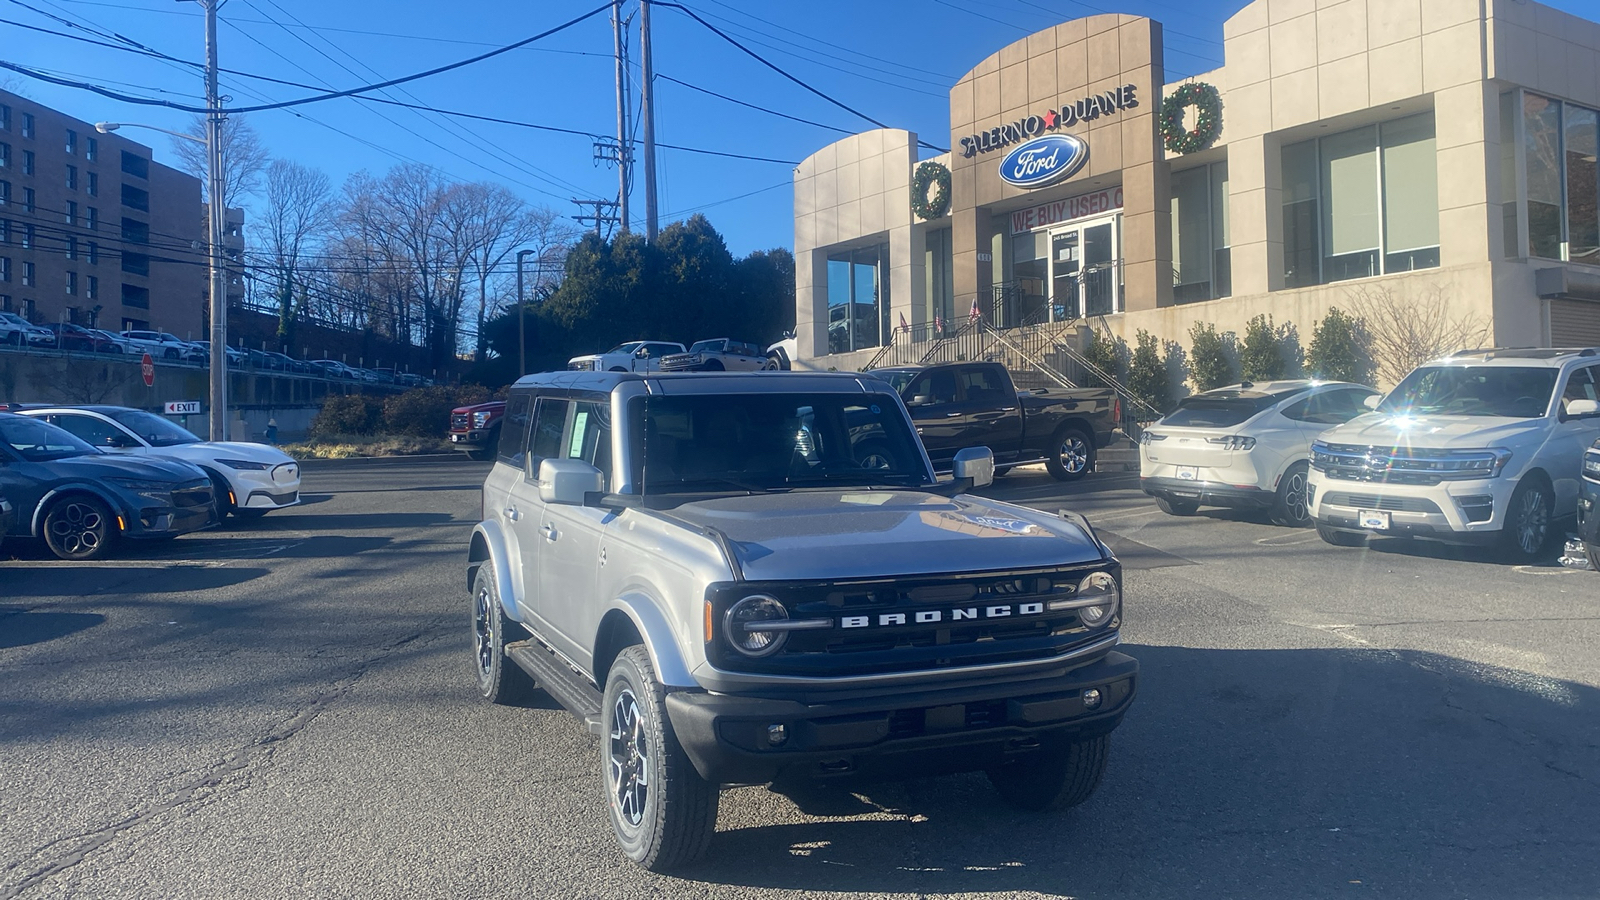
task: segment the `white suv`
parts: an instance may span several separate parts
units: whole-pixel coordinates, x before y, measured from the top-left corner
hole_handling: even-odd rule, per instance
[[[1600,434],[1600,348],[1580,349],[1502,349],[1465,352],[1424,364],[1410,374],[1369,413],[1327,432],[1313,446],[1307,501],[1324,541],[1354,547],[1373,534],[1439,538],[1459,542],[1498,544],[1512,560],[1537,559],[1554,531],[1551,520],[1575,516],[1584,451]]]
[[[673,342],[649,341],[640,340],[623,343],[603,353],[574,357],[570,359],[567,368],[571,370],[588,371],[618,371],[652,372],[659,370],[662,359],[671,354],[681,354],[685,352],[684,344]]]
[[[1322,432],[1367,411],[1364,401],[1378,392],[1353,383],[1287,380],[1258,383],[1246,382],[1185,397],[1176,410],[1142,432],[1140,441],[1141,487],[1169,515],[1193,515],[1201,505],[1271,510],[1272,518],[1280,524],[1302,528],[1312,524],[1304,501],[1310,444]]]

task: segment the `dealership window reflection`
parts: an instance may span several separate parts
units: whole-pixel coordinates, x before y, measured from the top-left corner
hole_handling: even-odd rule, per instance
[[[1228,207],[1228,186],[1227,163],[1219,163],[1172,172],[1172,195],[1173,291],[1174,301],[1180,303],[1216,299],[1231,295],[1231,270]]]
[[[1439,266],[1438,196],[1434,122],[1430,112],[1285,146],[1282,151],[1283,235],[1285,286],[1292,288]]]
[[[839,353],[881,346],[890,332],[887,274],[888,248],[886,243],[869,247],[831,253],[828,258],[828,353]]]
[[[1521,144],[1526,188],[1527,256],[1600,265],[1600,172],[1600,146],[1600,115],[1594,110],[1527,92],[1521,94],[1523,140]]]

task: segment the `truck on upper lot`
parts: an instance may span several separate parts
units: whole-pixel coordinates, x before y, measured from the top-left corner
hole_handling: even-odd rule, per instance
[[[501,431],[501,423],[506,407],[505,401],[490,401],[456,408],[451,411],[448,430],[448,438],[452,445],[468,454],[469,458],[482,461],[494,458]]]
[[[1110,735],[1134,699],[1139,663],[1117,651],[1123,590],[1121,565],[1081,515],[1047,513],[963,493],[992,480],[993,455],[981,447],[953,454],[954,481],[939,482],[897,394],[882,380],[854,374],[657,374],[561,372],[526,376],[511,388],[498,459],[483,487],[483,520],[474,528],[466,561],[478,689],[487,700],[511,704],[536,685],[580,717],[599,739],[601,778],[614,833],[628,858],[652,870],[678,869],[704,854],[714,836],[719,786],[983,771],[1004,798],[1027,809],[1060,809],[1083,802],[1095,790],[1106,765]],[[885,465],[861,463],[867,442],[885,448]]]
[[[662,372],[723,371],[751,371],[769,368],[768,357],[756,344],[725,338],[696,341],[686,352],[670,355],[662,359],[660,368]]]
[[[1000,474],[1014,465],[1045,462],[1052,477],[1069,482],[1094,470],[1097,451],[1116,441],[1119,403],[1111,389],[1056,389],[1018,392],[1005,366],[994,362],[960,362],[933,365],[885,367],[865,373],[889,382],[908,406],[924,448],[939,471],[949,470],[955,453],[965,446],[986,446],[992,451]],[[885,449],[870,444],[863,452],[880,455]]]
[[[655,371],[661,367],[662,360],[670,355],[685,353],[684,345],[676,342],[637,340],[623,343],[602,353],[573,357],[568,362],[567,369],[577,371],[627,371],[642,372]]]
[[[1557,529],[1553,525],[1572,521],[1578,505],[1584,452],[1600,435],[1600,349],[1542,349],[1468,350],[1421,365],[1372,406],[1375,410],[1325,432],[1313,443],[1306,498],[1320,536],[1331,544],[1355,546],[1373,535],[1397,535],[1496,545],[1514,562],[1540,558]]]

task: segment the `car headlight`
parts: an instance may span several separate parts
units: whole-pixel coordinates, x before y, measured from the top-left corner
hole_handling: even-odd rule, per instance
[[[238,459],[217,459],[216,462],[221,465],[237,470],[262,471],[271,468],[271,464]]]
[[[1107,572],[1099,571],[1087,576],[1079,583],[1075,598],[1080,620],[1088,627],[1098,627],[1115,619],[1120,605],[1120,588],[1114,576]]]
[[[1586,476],[1596,480],[1600,480],[1600,453],[1596,453],[1592,451],[1584,456],[1583,465],[1583,470]]]
[[[492,414],[487,411],[481,411],[473,413],[472,420],[473,428],[481,428],[485,426]]]
[[[754,658],[765,657],[778,651],[786,641],[787,630],[763,630],[760,625],[767,623],[787,621],[788,613],[781,603],[772,597],[764,595],[752,595],[742,599],[729,608],[724,617],[724,633],[729,643],[743,655]]]
[[[108,482],[154,502],[172,506],[171,499],[172,485],[166,482],[152,481],[130,478],[109,477],[104,480]]]

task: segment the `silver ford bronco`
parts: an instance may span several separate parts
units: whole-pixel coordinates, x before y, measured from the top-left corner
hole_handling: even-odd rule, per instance
[[[651,870],[679,869],[705,854],[714,833],[720,786],[983,771],[1006,800],[1026,809],[1059,809],[1082,803],[1096,789],[1106,765],[1109,737],[1134,698],[1139,664],[1120,652],[1121,566],[1080,515],[1054,515],[962,493],[993,480],[993,457],[985,447],[965,449],[954,458],[954,481],[938,482],[899,396],[879,379],[843,374],[665,374],[559,372],[524,377],[511,390],[496,462],[483,487],[483,519],[473,531],[467,565],[479,690],[490,702],[515,703],[537,685],[600,736],[600,763],[613,829],[628,858]]]

